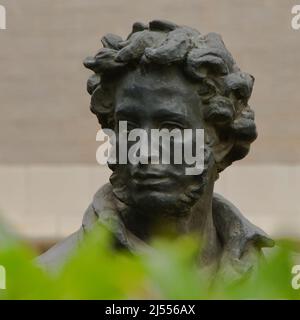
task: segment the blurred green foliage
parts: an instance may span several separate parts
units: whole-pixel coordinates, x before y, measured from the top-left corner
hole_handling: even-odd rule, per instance
[[[198,251],[194,239],[184,237],[179,240],[169,242],[160,240],[153,243],[154,250],[147,253],[136,255],[123,251],[115,251],[111,249],[109,235],[104,229],[99,227],[89,234],[84,244],[79,251],[58,273],[50,274],[41,269],[33,260],[36,254],[20,241],[0,228],[0,264],[6,268],[6,290],[0,290],[0,299],[300,299],[300,290],[294,290],[291,285],[293,275],[291,271],[293,265],[292,252],[293,248],[288,240],[283,242],[267,261],[262,263],[258,269],[247,275],[237,280],[220,278],[216,277],[212,282],[204,272],[199,271],[194,260]]]

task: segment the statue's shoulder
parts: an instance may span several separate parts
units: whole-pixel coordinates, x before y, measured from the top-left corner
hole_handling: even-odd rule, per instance
[[[257,264],[257,260],[260,255],[261,257],[265,248],[270,248],[275,245],[274,241],[261,229],[253,224],[247,219],[243,215],[238,208],[222,196],[218,194],[214,194],[212,204],[214,225],[215,225],[223,250],[221,264],[228,266],[232,266],[239,273],[243,273],[248,269]]]
[[[47,251],[41,255],[36,259],[37,264],[47,271],[53,272],[58,271],[72,254],[74,252],[77,250],[82,236],[83,231],[81,227],[80,229],[72,234],[62,241],[58,243],[52,247]]]
[[[218,233],[221,240],[226,247],[232,247],[237,248],[238,246],[240,251],[245,247],[251,242],[253,246],[259,248],[266,247],[270,247],[274,246],[274,241],[261,229],[250,222],[240,211],[240,210],[224,197],[218,194],[214,193],[213,198],[212,206],[214,223],[216,227]]]
[[[109,209],[114,209],[113,195],[111,186],[108,182],[100,188],[96,193],[93,198],[92,202],[87,209],[84,214],[82,225],[79,230],[75,232],[69,236],[65,239],[55,245],[48,250],[37,258],[36,261],[42,268],[46,270],[53,271],[58,270],[67,260],[79,247],[82,242],[85,232],[91,229],[98,218],[98,212],[105,212]]]

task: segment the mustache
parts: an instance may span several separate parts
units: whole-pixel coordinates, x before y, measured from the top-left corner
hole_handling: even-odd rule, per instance
[[[169,178],[173,178],[171,177],[178,178],[180,175],[180,173],[175,171],[175,170],[170,169],[169,167],[165,168],[159,165],[144,165],[142,166],[135,166],[131,167],[130,172],[130,176],[134,179],[142,180],[145,179],[150,179]]]

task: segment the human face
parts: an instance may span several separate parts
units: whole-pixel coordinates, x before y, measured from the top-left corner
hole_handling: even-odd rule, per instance
[[[143,129],[150,135],[151,129],[166,129],[170,130],[177,129],[181,130],[188,129],[204,129],[203,115],[203,107],[201,99],[197,92],[200,83],[190,83],[176,66],[164,68],[157,68],[145,73],[139,69],[129,72],[121,79],[116,91],[115,106],[115,116],[116,130],[120,121],[127,121],[128,130]],[[192,197],[187,196],[187,192],[199,192],[204,183],[204,173],[199,175],[186,175],[186,168],[190,166],[184,162],[176,165],[173,160],[170,164],[150,163],[150,158],[148,164],[133,164],[119,165],[118,170],[123,172],[123,178],[132,202],[139,207],[148,208],[163,208],[167,211],[172,211],[172,206],[182,199],[192,202]],[[191,141],[194,150],[196,141]],[[147,156],[151,158],[151,149]]]

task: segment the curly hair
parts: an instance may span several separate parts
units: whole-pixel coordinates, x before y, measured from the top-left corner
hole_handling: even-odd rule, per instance
[[[232,146],[229,152],[217,162],[219,173],[234,161],[239,160],[248,154],[251,142],[255,140],[257,135],[253,112],[248,105],[248,101],[251,95],[254,82],[253,76],[240,70],[227,49],[220,35],[213,33],[203,35],[196,30],[185,26],[179,26],[171,22],[159,20],[154,20],[147,25],[138,22],[133,24],[132,31],[124,42],[118,35],[108,34],[102,38],[103,48],[93,57],[86,58],[83,65],[94,72],[87,82],[87,89],[91,97],[91,110],[97,117],[102,128],[114,128],[114,84],[121,75],[137,67],[144,67],[150,64],[161,65],[177,64],[191,80],[199,82],[199,93],[204,103],[204,120],[215,128],[219,141],[225,143],[229,141]]]

